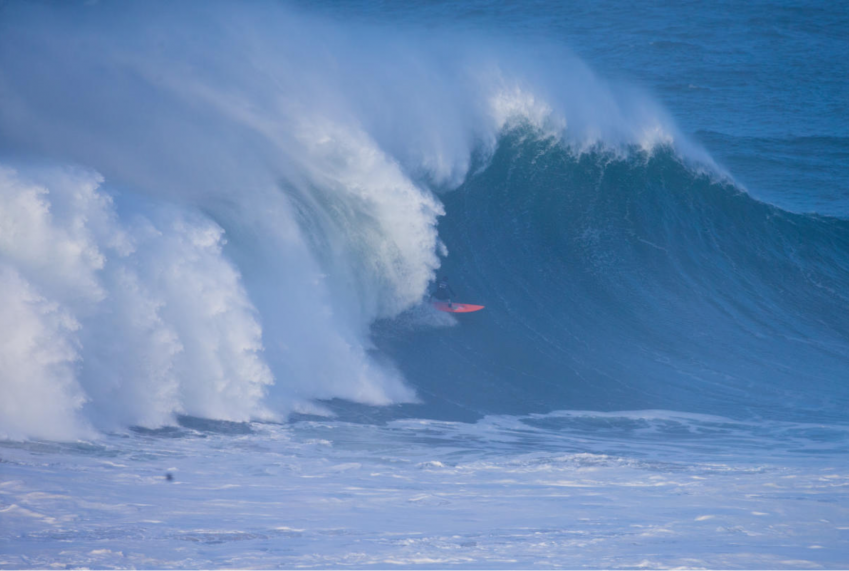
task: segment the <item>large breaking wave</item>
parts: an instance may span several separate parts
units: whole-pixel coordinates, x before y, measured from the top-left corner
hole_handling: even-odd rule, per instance
[[[237,421],[324,410],[319,401],[339,399],[370,405],[419,402],[414,410],[436,415],[570,408],[665,408],[762,414],[791,408],[788,399],[803,399],[801,410],[839,415],[846,398],[837,385],[846,369],[849,338],[845,293],[849,231],[843,221],[788,214],[754,201],[717,173],[708,156],[681,136],[665,113],[639,90],[602,82],[576,58],[549,44],[517,47],[486,38],[327,23],[277,6],[140,4],[99,6],[7,6],[0,31],[0,275],[0,382],[3,392],[0,432],[9,437],[73,438],[124,425],[162,426],[182,414]],[[417,307],[441,263],[464,298],[487,304],[489,310],[455,327]]]

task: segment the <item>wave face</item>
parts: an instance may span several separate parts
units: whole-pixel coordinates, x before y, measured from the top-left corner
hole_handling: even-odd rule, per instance
[[[388,413],[467,418],[495,412],[524,413],[562,408],[614,409],[659,408],[741,415],[845,416],[849,337],[845,290],[849,275],[849,230],[845,221],[787,213],[751,199],[714,165],[708,154],[682,136],[666,113],[640,90],[601,81],[575,57],[543,42],[518,49],[487,38],[335,24],[276,6],[143,3],[86,7],[6,6],[0,29],[0,248],[1,434],[13,438],[73,438],[132,424],[152,428],[174,423],[179,414],[238,422],[347,409],[334,398],[367,406],[411,403]],[[420,306],[440,266],[464,300],[486,304],[486,312],[457,321]]]
[[[412,339],[387,326],[386,345],[418,385],[426,386],[432,397],[475,413],[562,409],[607,410],[666,409],[711,412],[727,416],[846,420],[847,393],[844,380],[849,362],[849,315],[844,284],[849,283],[849,222],[837,219],[793,214],[754,200],[731,181],[690,165],[671,147],[613,153],[601,147],[582,152],[523,127],[505,134],[490,165],[445,198],[446,214],[438,230],[452,251],[443,269],[465,298],[488,308],[450,329],[416,333]]]

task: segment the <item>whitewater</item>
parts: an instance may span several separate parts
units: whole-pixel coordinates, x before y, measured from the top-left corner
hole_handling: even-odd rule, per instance
[[[86,567],[91,568],[530,568],[849,568],[849,294],[849,119],[840,106],[849,90],[845,8],[730,3],[722,14],[649,3],[642,12],[611,1],[585,8],[535,5],[521,11],[485,2],[375,7],[368,3],[32,3],[0,4],[0,547],[0,568]],[[441,275],[465,302],[486,305],[480,313],[452,316],[433,310],[427,297]]]

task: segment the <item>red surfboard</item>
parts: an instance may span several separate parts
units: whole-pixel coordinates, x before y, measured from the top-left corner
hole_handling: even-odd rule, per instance
[[[455,303],[451,302],[450,306],[447,302],[434,300],[431,303],[437,310],[452,313],[465,313],[478,311],[484,309],[485,306],[468,304]]]

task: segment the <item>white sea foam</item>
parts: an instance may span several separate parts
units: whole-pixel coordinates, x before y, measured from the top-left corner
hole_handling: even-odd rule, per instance
[[[815,452],[794,450],[783,436],[793,425],[739,425],[719,417],[691,419],[697,424],[714,423],[732,430],[698,437],[676,431],[649,441],[635,434],[641,427],[627,424],[620,436],[598,438],[598,419],[613,420],[607,414],[588,411],[575,416],[576,423],[566,429],[539,427],[537,421],[567,416],[495,417],[473,424],[408,419],[383,426],[332,421],[252,425],[253,433],[241,435],[203,434],[111,434],[94,445],[1,443],[5,480],[0,486],[4,524],[0,537],[8,542],[1,559],[6,566],[73,564],[78,566],[215,567],[313,566],[371,568],[390,565],[497,568],[557,567],[567,560],[572,567],[751,567],[758,568],[839,567],[849,545],[840,531],[848,526],[844,506],[849,476],[841,459],[846,442],[837,426],[829,448]],[[673,411],[635,411],[621,418],[662,420],[682,417]],[[47,462],[58,477],[46,484],[41,478]],[[809,444],[823,443],[817,435]]]
[[[0,379],[2,386],[0,435],[6,438],[20,438],[29,437],[59,439],[87,432],[86,427],[77,414],[86,397],[75,378],[75,369],[79,356],[79,344],[76,334],[79,324],[74,317],[56,303],[45,300],[15,269],[0,263],[0,291],[4,297],[0,308]]]
[[[72,428],[89,424],[158,426],[173,421],[173,413],[185,413],[244,421],[268,415],[261,407],[262,386],[271,383],[271,374],[261,357],[260,327],[234,267],[221,256],[222,229],[207,219],[174,210],[162,216],[157,227],[149,220],[137,220],[133,228],[122,228],[109,196],[98,190],[100,175],[65,169],[40,169],[37,178],[45,182],[39,185],[7,167],[0,183],[4,223],[1,250],[4,269],[4,296],[10,300],[5,309],[3,333],[8,339],[9,358],[3,360],[4,403],[13,413],[2,415],[3,428],[10,434],[31,431],[33,435],[72,438],[84,434]],[[83,403],[91,415],[79,416]]]

